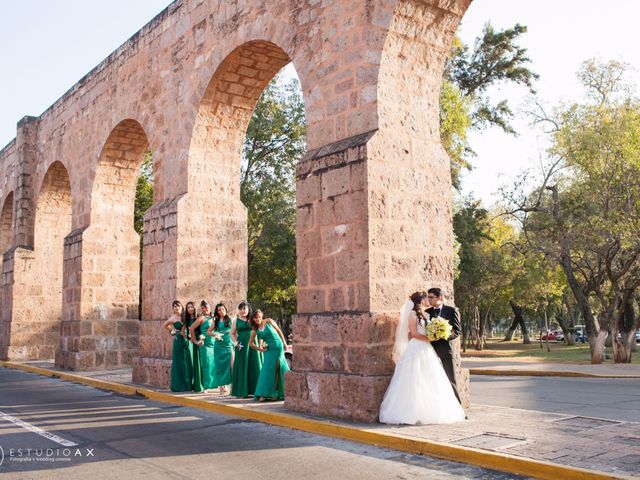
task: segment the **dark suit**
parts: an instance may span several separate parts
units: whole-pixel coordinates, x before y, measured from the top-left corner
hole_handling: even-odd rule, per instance
[[[452,386],[455,396],[461,404],[460,399],[457,389],[456,378],[452,350],[449,341],[455,339],[462,333],[461,326],[460,315],[458,309],[447,305],[442,305],[439,313],[432,307],[425,309],[430,318],[441,317],[449,321],[452,328],[452,334],[447,341],[443,339],[431,342],[434,349],[441,360],[446,374]]]

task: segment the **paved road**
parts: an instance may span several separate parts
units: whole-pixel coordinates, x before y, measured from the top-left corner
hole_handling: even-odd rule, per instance
[[[625,421],[640,421],[640,379],[611,379],[544,377],[523,377],[471,376],[471,395],[474,404],[491,405],[574,415],[594,417]]]
[[[249,478],[253,480],[294,478],[315,479],[463,479],[499,479],[522,478],[479,468],[322,437],[235,418],[118,395],[83,386],[0,367],[0,445],[5,456],[0,469],[0,478],[63,480],[138,479],[228,479]],[[33,426],[40,428],[40,433],[32,432]]]

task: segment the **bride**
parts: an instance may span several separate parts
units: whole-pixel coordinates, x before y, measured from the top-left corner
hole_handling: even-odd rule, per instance
[[[426,320],[423,305],[427,296],[427,292],[414,292],[402,308],[393,351],[393,359],[396,364],[396,368],[381,405],[379,418],[381,423],[394,424],[435,424],[450,423],[465,420],[465,413],[454,394],[451,384],[433,347],[425,335]]]

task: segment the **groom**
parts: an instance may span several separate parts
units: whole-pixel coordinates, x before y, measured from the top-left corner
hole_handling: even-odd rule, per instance
[[[441,288],[430,288],[427,292],[427,297],[430,307],[425,310],[431,319],[438,317],[442,317],[448,321],[452,328],[452,335],[447,339],[441,339],[436,341],[432,341],[431,344],[441,360],[444,369],[453,389],[455,395],[459,402],[461,403],[457,389],[452,350],[450,341],[462,334],[459,309],[443,304],[443,294]]]

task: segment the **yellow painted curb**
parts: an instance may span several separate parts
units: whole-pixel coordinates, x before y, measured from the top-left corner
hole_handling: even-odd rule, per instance
[[[389,433],[383,433],[370,429],[352,427],[327,420],[322,421],[300,416],[264,411],[207,400],[203,400],[180,396],[151,389],[84,377],[79,375],[0,360],[0,366],[78,383],[127,395],[141,395],[151,400],[254,420],[271,425],[290,428],[310,433],[416,454],[427,455],[451,461],[548,480],[594,480],[617,479],[634,480],[629,476],[619,475],[550,463],[511,455]]]
[[[608,374],[599,374],[571,371],[556,371],[534,370],[498,369],[476,368],[470,368],[469,370],[470,374],[477,375],[506,376],[528,376],[551,377],[576,377],[599,378],[640,378],[640,375]]]

